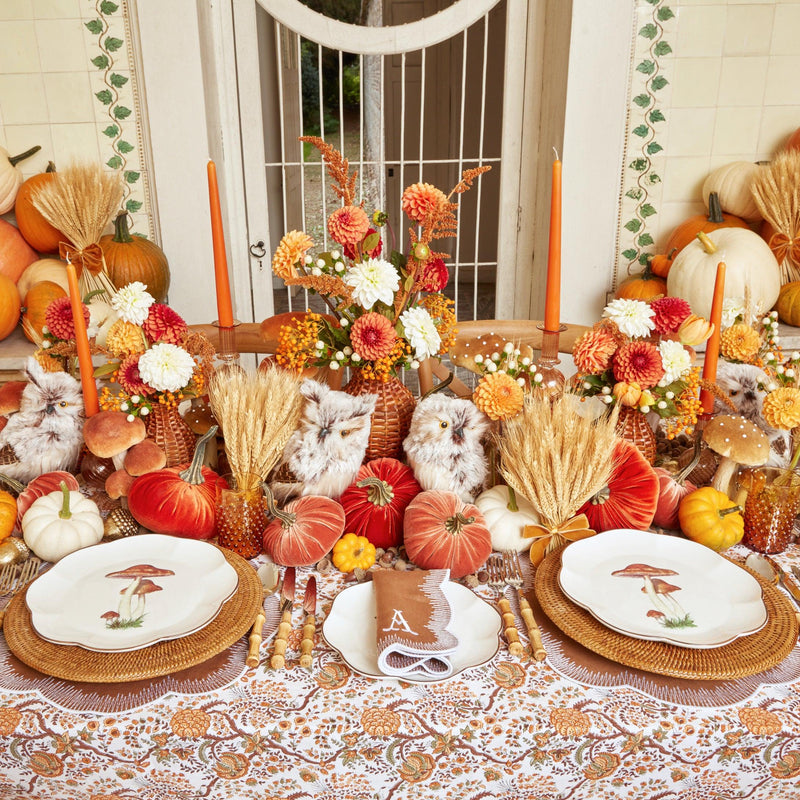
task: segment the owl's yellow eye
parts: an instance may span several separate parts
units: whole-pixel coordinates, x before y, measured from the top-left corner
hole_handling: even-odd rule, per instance
[[[62,408],[66,407],[69,404],[65,401],[61,401],[58,405]]]
[[[351,432],[351,430],[347,429],[340,431],[340,435],[342,438],[346,438]]]
[[[444,429],[448,428],[449,423],[448,422],[443,420],[444,421],[440,421],[440,428]]]

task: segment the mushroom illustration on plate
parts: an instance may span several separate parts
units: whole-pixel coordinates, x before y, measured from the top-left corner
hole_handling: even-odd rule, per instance
[[[106,627],[114,629],[120,628],[141,627],[144,617],[146,602],[146,595],[153,592],[160,591],[164,588],[155,583],[151,578],[175,575],[174,571],[153,566],[149,564],[138,564],[122,570],[109,573],[104,577],[114,579],[121,578],[131,581],[128,585],[120,591],[121,598],[117,612],[107,611],[100,617],[106,620]]]
[[[647,594],[654,608],[648,612],[647,616],[655,619],[663,626],[669,628],[677,628],[696,627],[695,623],[690,616],[673,596],[675,592],[680,591],[680,587],[663,580],[664,577],[674,576],[679,573],[666,568],[656,567],[648,564],[636,563],[610,573],[615,577],[641,578],[644,583],[641,591]]]

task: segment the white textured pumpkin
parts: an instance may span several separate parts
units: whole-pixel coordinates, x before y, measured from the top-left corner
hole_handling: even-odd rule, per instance
[[[755,222],[761,220],[762,216],[755,202],[751,189],[756,172],[760,169],[759,165],[752,162],[736,161],[722,166],[711,172],[704,182],[702,189],[702,196],[707,206],[710,192],[717,192],[722,211],[738,216],[749,222]]]
[[[484,516],[486,524],[490,532],[492,549],[496,551],[516,551],[521,552],[529,549],[532,539],[523,536],[524,526],[540,523],[540,518],[536,510],[530,502],[516,493],[511,497],[508,486],[497,485],[479,494],[474,503]]]
[[[36,499],[23,516],[22,527],[24,541],[35,554],[46,561],[55,562],[72,552],[100,542],[103,536],[104,525],[97,505],[77,491],[68,491],[62,482],[62,489]],[[60,516],[66,508],[69,517]]]
[[[25,269],[17,283],[18,288],[20,292],[20,296],[24,298],[29,290],[34,284],[45,281],[51,281],[62,287],[68,295],[69,291],[65,262],[55,258],[44,258],[33,262]]]
[[[707,240],[698,239],[686,246],[675,258],[667,278],[667,295],[683,298],[689,302],[694,313],[707,319],[710,315],[717,265],[725,261],[726,269],[724,297],[729,298],[741,298],[745,296],[745,287],[749,287],[752,300],[763,312],[771,309],[778,297],[781,285],[780,267],[768,244],[757,234],[744,228],[722,228],[706,234]]]
[[[0,214],[5,214],[13,208],[18,190],[23,182],[23,175],[16,165],[21,161],[29,157],[40,150],[41,146],[37,146],[21,154],[11,157],[5,148],[0,147]]]

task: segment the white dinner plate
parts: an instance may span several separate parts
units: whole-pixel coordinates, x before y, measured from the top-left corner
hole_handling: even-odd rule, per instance
[[[147,534],[117,540],[79,550],[63,558],[29,587],[26,597],[34,628],[39,636],[56,644],[73,645],[100,652],[117,652],[135,650],[164,640],[178,638],[199,630],[216,617],[225,601],[232,596],[238,585],[238,575],[219,549],[206,542],[156,534]],[[128,577],[113,577],[114,573],[128,573]]]
[[[688,648],[718,647],[759,630],[768,621],[760,584],[751,574],[703,545],[685,539],[633,530],[621,529],[608,531],[571,544],[563,551],[559,578],[561,589],[569,599],[587,610],[606,626],[631,637],[665,642]]]
[[[374,678],[395,679],[379,671],[377,660],[376,604],[373,583],[369,581],[346,588],[337,595],[323,624],[323,635],[328,644],[339,652],[346,664],[356,672]],[[499,649],[499,637],[502,621],[496,610],[463,585],[449,581],[443,584],[443,590],[452,608],[453,616],[448,629],[458,638],[459,644],[451,660],[453,667],[452,677],[468,668],[480,665],[492,659]],[[434,677],[405,676],[399,679],[409,682],[424,683],[442,680]]]

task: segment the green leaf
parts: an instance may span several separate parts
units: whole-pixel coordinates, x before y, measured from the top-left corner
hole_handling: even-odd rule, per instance
[[[668,54],[672,52],[672,48],[667,42],[662,40],[655,44],[653,51],[656,56],[663,56]]]
[[[125,203],[126,210],[132,213],[138,212],[142,208],[143,202],[131,199],[130,199]]]
[[[125,154],[132,152],[134,148],[130,143],[124,140],[120,140],[116,145],[117,149],[120,153]]]
[[[91,60],[92,64],[99,69],[103,69],[107,68],[109,64],[109,58],[105,55],[99,55]]]
[[[124,177],[127,183],[132,184],[139,180],[140,176],[140,172],[134,171],[124,171]]]
[[[372,251],[378,244],[380,240],[380,233],[375,232],[367,236],[366,236],[362,243],[362,250],[364,253],[368,253]]]
[[[651,142],[646,146],[646,151],[649,155],[653,155],[659,152],[663,149],[661,145],[656,142]]]
[[[640,220],[636,219],[631,219],[624,225],[625,229],[626,229],[634,233],[638,232],[642,224]]]
[[[111,91],[107,89],[105,89],[95,93],[95,95],[100,102],[104,105],[108,105],[112,102],[113,98]]]
[[[638,260],[639,262],[642,266],[646,266],[648,262],[651,257],[651,253],[644,253],[639,256]]]
[[[113,110],[113,114],[115,118],[120,119],[124,119],[128,117],[132,113],[130,109],[124,106],[116,106]]]
[[[103,130],[103,134],[110,138],[116,137],[119,133],[119,127],[115,125],[110,125],[105,129]]]
[[[643,192],[641,189],[630,189],[624,194],[628,197],[637,200],[641,199]]]
[[[649,120],[651,123],[655,123],[663,121],[666,119],[664,115],[660,109],[653,109],[649,115]]]
[[[85,27],[89,30],[89,32],[95,35],[99,35],[103,30],[103,22],[99,19],[95,19],[85,23]]]
[[[647,136],[651,129],[645,124],[641,124],[633,129],[632,133],[640,137],[644,137]]]
[[[655,184],[661,182],[661,180],[660,176],[656,173],[650,173],[647,178],[650,184]]]
[[[644,158],[638,158],[630,163],[629,167],[637,171],[642,172],[647,168],[648,164],[648,160]]]
[[[114,87],[119,88],[123,86],[128,82],[129,78],[125,76],[118,73],[112,73],[109,77],[109,81]]]
[[[634,260],[637,256],[637,249],[627,249],[620,254],[625,258],[630,261]]]
[[[404,291],[410,291],[414,284],[414,278],[410,275],[404,280]]]
[[[101,13],[104,14],[109,15],[114,13],[118,10],[119,6],[115,3],[110,0],[104,0],[101,2],[100,9]]]
[[[649,75],[655,71],[656,67],[655,63],[653,61],[646,59],[636,66],[636,70],[644,74]]]
[[[658,29],[656,25],[652,23],[648,23],[641,28],[638,33],[641,36],[651,40],[655,38],[658,32]]]
[[[648,94],[642,93],[633,98],[633,102],[641,108],[645,108],[651,104],[652,98]]]
[[[651,80],[650,85],[651,90],[657,91],[665,87],[669,83],[667,79],[662,76],[656,76]]]
[[[657,10],[656,15],[657,19],[663,22],[670,19],[674,17],[674,13],[669,6],[662,6]]]
[[[645,218],[656,214],[657,212],[655,208],[650,204],[646,203],[641,206],[640,211],[641,215]]]
[[[112,169],[119,169],[123,163],[121,158],[119,155],[115,155],[106,162],[108,167]]]
[[[647,246],[654,244],[654,241],[652,237],[649,233],[642,233],[637,240],[637,244],[642,247]]]
[[[106,50],[110,52],[115,52],[121,48],[124,42],[120,39],[115,37],[110,36],[105,39],[104,45]]]

